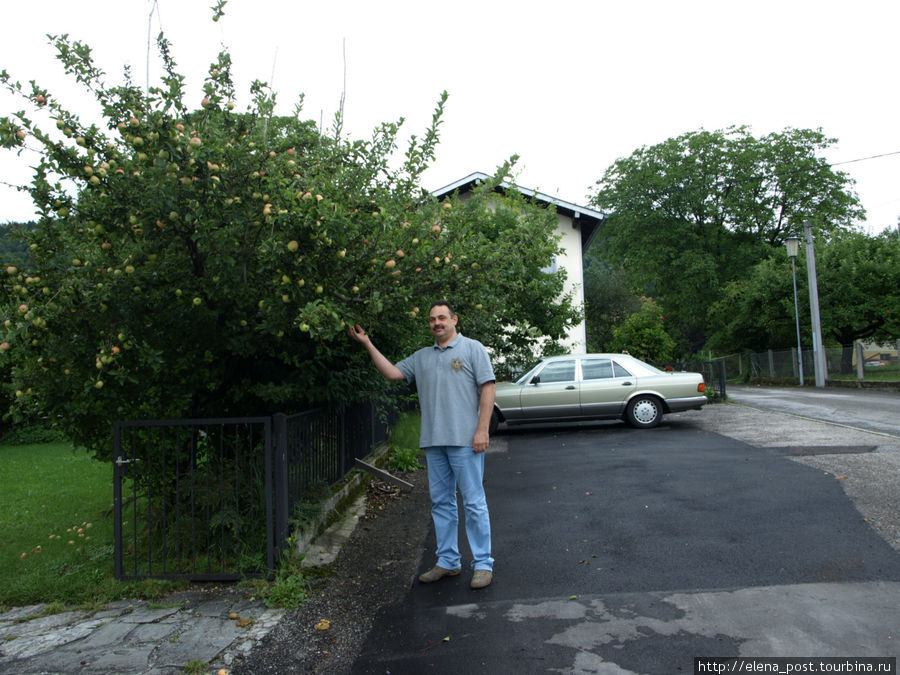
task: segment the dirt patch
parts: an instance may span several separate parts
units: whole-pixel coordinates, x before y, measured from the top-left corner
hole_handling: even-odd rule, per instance
[[[400,601],[411,586],[417,572],[430,522],[426,471],[399,474],[414,486],[411,492],[401,492],[392,485],[372,480],[367,487],[366,510],[354,531],[332,564],[310,572],[321,575],[312,579],[309,601],[299,609],[291,612],[243,659],[232,664],[231,672],[237,674],[280,673],[348,673],[380,607]]]

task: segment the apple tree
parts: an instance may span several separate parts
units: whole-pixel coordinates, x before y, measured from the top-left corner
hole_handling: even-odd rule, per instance
[[[299,104],[293,116],[276,115],[276,97],[261,81],[251,84],[252,104],[237,111],[230,55],[225,50],[212,62],[195,105],[190,104],[169,44],[161,34],[157,42],[166,72],[157,86],[143,90],[125,73],[124,83],[112,87],[93,62],[89,47],[64,35],[51,38],[63,67],[98,103],[102,121],[83,120],[34,80],[24,85],[2,70],[0,83],[23,101],[23,110],[0,119],[0,147],[39,157],[29,191],[39,215],[36,227],[23,235],[31,256],[27,264],[3,264],[4,298],[0,359],[10,369],[14,419],[43,416],[100,457],[110,457],[113,420],[268,414],[384,396],[387,388],[345,333],[350,323],[364,324],[386,353],[398,358],[427,340],[427,309],[434,299],[449,299],[460,314],[462,331],[487,343],[502,364],[523,361],[539,346],[559,338],[579,314],[562,291],[562,275],[541,273],[558,251],[554,215],[519,196],[495,191],[510,169],[508,163],[470,199],[439,202],[419,186],[421,174],[434,157],[445,94],[422,138],[411,136],[401,162],[395,161],[402,121],[382,124],[365,141],[343,138],[340,116],[329,134],[301,118]]]

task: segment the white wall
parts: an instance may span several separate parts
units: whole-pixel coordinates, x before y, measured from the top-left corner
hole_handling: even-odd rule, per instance
[[[572,294],[574,305],[583,312],[584,306],[584,278],[581,233],[577,218],[574,226],[572,217],[559,214],[558,232],[562,235],[560,246],[564,251],[558,258],[558,266],[566,270],[567,274],[565,285],[565,292]],[[566,342],[571,353],[586,353],[586,331],[585,322],[583,321],[569,329]]]
[[[558,214],[557,232],[561,235],[559,245],[563,252],[557,258],[557,267],[565,269],[567,273],[567,277],[564,287],[564,293],[571,293],[574,305],[580,310],[584,311],[584,276],[583,265],[581,231],[578,219],[574,219],[576,224],[573,228],[573,218],[562,214]],[[563,341],[570,353],[586,353],[586,323],[582,321],[569,329],[567,338]],[[458,196],[463,201],[471,197],[470,193],[464,192]]]

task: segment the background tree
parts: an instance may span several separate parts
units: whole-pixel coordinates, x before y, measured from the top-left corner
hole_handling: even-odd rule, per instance
[[[872,237],[856,231],[838,233],[829,240],[815,242],[821,325],[825,343],[842,347],[842,372],[851,372],[853,343],[857,340],[893,340],[900,332],[900,295],[896,291],[900,282],[900,239],[890,232]],[[747,278],[730,283],[724,290],[723,298],[714,306],[711,315],[719,329],[710,342],[712,348],[761,351],[768,348],[794,346],[796,339],[790,265],[786,257],[775,255],[753,267]],[[803,349],[811,349],[809,322],[809,300],[805,256],[801,253],[797,260],[798,298]]]
[[[28,247],[22,240],[22,236],[18,232],[35,227],[35,223],[9,223],[4,225],[0,225],[0,260],[8,264],[13,264],[22,267],[27,267],[29,259],[29,252]]]
[[[24,86],[2,71],[0,81],[29,107],[0,121],[0,145],[15,151],[34,150],[41,156],[29,189],[40,215],[36,228],[23,236],[32,257],[28,270],[8,263],[4,277],[7,295],[0,358],[10,369],[15,418],[38,414],[53,420],[76,442],[108,458],[113,420],[287,413],[314,404],[341,403],[383,395],[386,385],[345,333],[350,323],[363,323],[392,357],[407,353],[427,336],[427,307],[433,299],[448,298],[460,312],[463,327],[513,364],[548,338],[557,340],[577,317],[570,298],[560,296],[563,276],[540,273],[558,251],[554,214],[512,194],[486,196],[510,172],[508,164],[465,204],[455,198],[439,203],[419,186],[419,177],[434,155],[445,94],[422,138],[411,137],[402,163],[393,162],[401,122],[381,125],[367,141],[343,138],[339,116],[330,134],[320,134],[313,122],[274,114],[276,98],[261,81],[251,84],[252,103],[244,112],[235,111],[230,55],[223,51],[210,66],[198,108],[189,105],[167,40],[157,40],[166,72],[159,85],[145,91],[126,77],[123,85],[108,87],[85,45],[64,36],[51,39],[66,70],[95,97],[104,115],[101,125],[81,120],[35,81]]]
[[[792,129],[755,138],[746,127],[732,127],[725,130],[691,132],[653,146],[641,148],[628,157],[616,161],[598,182],[591,203],[609,214],[601,248],[626,269],[635,287],[660,303],[683,352],[700,350],[709,335],[708,308],[717,300],[724,285],[742,276],[774,247],[780,246],[786,234],[799,228],[803,220],[815,217],[818,238],[827,239],[864,213],[851,189],[853,183],[845,174],[833,170],[819,154],[834,142],[818,130]]]
[[[829,242],[816,246],[816,260],[823,339],[826,343],[833,341],[842,347],[841,371],[846,373],[852,371],[852,351],[855,340],[895,340],[900,333],[900,261],[900,240],[889,233],[871,237],[859,232],[848,232]]]
[[[642,360],[654,363],[672,360],[675,355],[676,344],[674,340],[669,336],[664,327],[665,319],[660,308],[651,299],[643,299],[641,309],[637,312],[632,314],[620,325],[613,328],[613,338],[610,351],[615,352],[626,352]]]
[[[722,290],[720,299],[711,306],[708,316],[713,329],[707,347],[717,353],[731,353],[745,351],[763,351],[776,346],[785,348],[796,346],[796,330],[790,262],[784,254],[781,258],[774,254],[748,270],[745,277],[728,283]],[[805,316],[808,325],[808,301],[801,297],[805,286],[802,266],[797,265],[798,283],[798,298],[800,309],[801,330]]]
[[[640,311],[642,299],[633,292],[631,283],[625,270],[605,260],[599,252],[597,246],[592,246],[584,257],[585,301],[585,317],[588,352],[606,352],[612,350],[613,330],[630,315]]]

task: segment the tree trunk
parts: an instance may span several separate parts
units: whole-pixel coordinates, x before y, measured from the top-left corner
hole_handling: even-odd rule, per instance
[[[848,344],[842,344],[840,373],[843,375],[846,374],[853,374],[853,363],[852,363],[854,347],[854,343],[852,342]]]

